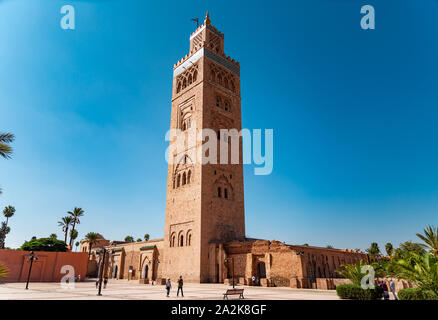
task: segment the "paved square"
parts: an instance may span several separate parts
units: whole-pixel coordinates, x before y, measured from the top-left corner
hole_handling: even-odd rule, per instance
[[[75,288],[71,290],[63,289],[59,283],[29,283],[29,290],[25,290],[25,283],[12,283],[0,284],[0,300],[12,300],[16,299],[31,300],[160,300],[173,299],[196,300],[222,300],[224,292],[232,287],[221,284],[196,284],[186,283],[184,286],[184,298],[176,298],[176,287],[174,284],[169,298],[166,298],[165,287],[161,285],[148,285],[140,284],[135,281],[117,280],[113,280],[108,283],[107,289],[102,289],[102,296],[97,296],[97,290],[94,282],[86,281],[88,282],[75,283]],[[244,288],[244,293],[245,299],[254,300],[337,300],[338,298],[335,291],[330,291],[306,289],[297,289],[276,287],[272,288],[258,287],[238,286],[238,288]]]

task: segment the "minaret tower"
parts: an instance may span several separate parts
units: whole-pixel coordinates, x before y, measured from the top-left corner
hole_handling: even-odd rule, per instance
[[[168,277],[174,280],[181,275],[187,282],[218,282],[223,280],[223,268],[218,257],[222,249],[222,243],[245,238],[244,201],[242,155],[242,144],[239,140],[239,164],[219,164],[219,149],[220,139],[227,139],[227,136],[217,135],[218,159],[217,164],[202,164],[193,156],[192,147],[186,146],[184,151],[174,152],[168,156],[174,160],[168,164],[168,176],[163,257],[163,277]],[[174,65],[171,116],[171,129],[179,129],[185,132],[195,127],[198,134],[203,129],[208,128],[218,132],[222,129],[236,129],[241,131],[240,64],[224,54],[224,35],[212,26],[208,12],[204,21],[190,37],[190,52]],[[200,148],[203,142],[197,142],[195,147]]]

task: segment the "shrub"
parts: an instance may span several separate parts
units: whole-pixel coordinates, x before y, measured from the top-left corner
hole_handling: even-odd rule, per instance
[[[62,252],[66,252],[67,250],[66,243],[63,241],[51,238],[41,238],[39,239],[31,240],[24,243],[21,247],[22,250],[29,251],[41,251]]]
[[[424,290],[420,288],[408,288],[406,289],[400,290],[398,293],[398,298],[401,300],[438,300],[438,296],[434,293],[432,291]]]
[[[373,289],[363,289],[360,285],[354,284],[343,284],[336,287],[336,291],[338,296],[342,299],[361,300],[374,300],[381,299],[383,295],[383,289],[377,286]]]
[[[0,262],[0,283],[2,283],[2,279],[7,277],[8,273],[8,268]]]

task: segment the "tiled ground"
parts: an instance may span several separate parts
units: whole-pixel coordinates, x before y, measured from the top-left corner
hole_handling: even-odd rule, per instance
[[[87,282],[75,283],[74,289],[69,290],[63,289],[59,283],[29,283],[29,290],[25,290],[25,283],[14,283],[0,284],[0,300],[13,299],[30,299],[34,300],[38,299],[81,300],[99,299],[132,300],[150,300],[173,299],[210,300],[222,299],[225,291],[231,287],[220,284],[192,284],[188,283],[184,285],[184,298],[176,298],[176,287],[171,289],[171,296],[167,298],[165,292],[165,287],[160,285],[142,285],[135,281],[117,280],[111,280],[106,289],[102,289],[102,296],[97,296],[97,290],[94,282]],[[269,299],[280,300],[284,299],[293,300],[334,300],[338,299],[335,291],[330,291],[303,289],[279,288],[247,287],[238,287],[245,290],[244,295],[246,299],[271,300]]]

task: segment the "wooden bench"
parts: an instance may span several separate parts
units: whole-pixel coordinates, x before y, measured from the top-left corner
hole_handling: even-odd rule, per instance
[[[239,295],[239,298],[244,299],[243,293],[244,291],[244,289],[228,289],[224,295],[223,299],[228,299],[228,296],[233,295]]]

